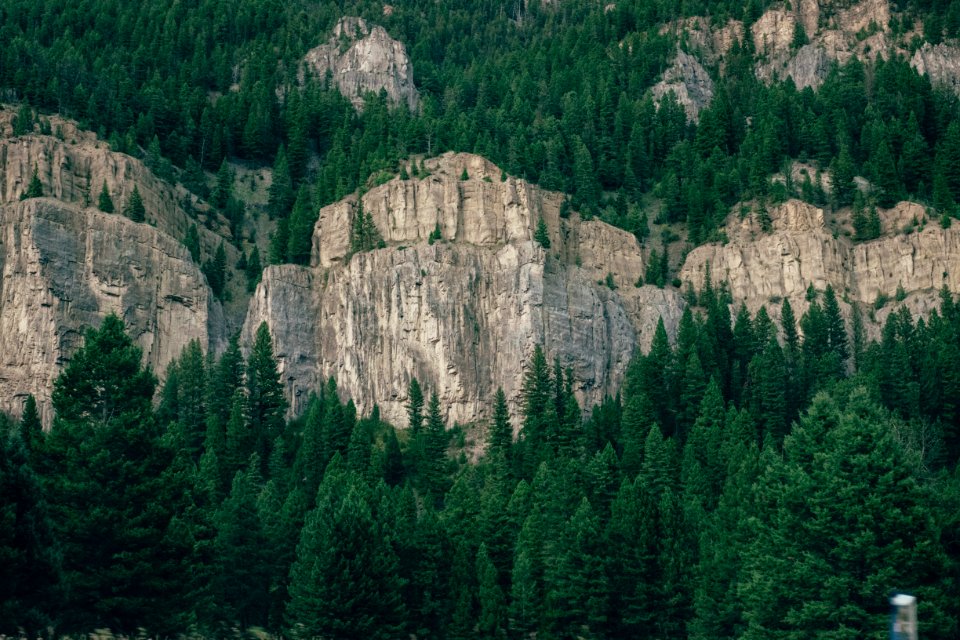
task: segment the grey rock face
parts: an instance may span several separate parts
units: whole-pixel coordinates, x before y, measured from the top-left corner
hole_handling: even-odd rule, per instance
[[[403,44],[391,38],[383,28],[375,25],[371,27],[363,18],[344,17],[337,24],[329,41],[309,51],[304,58],[301,68],[301,79],[306,72],[321,80],[329,73],[333,83],[345,97],[349,98],[357,109],[363,109],[363,96],[368,92],[378,93],[383,90],[393,105],[405,104],[412,112],[419,107],[419,95],[413,81],[413,69]]]
[[[314,267],[269,267],[251,303],[243,335],[248,341],[263,320],[271,327],[283,377],[296,411],[324,378],[334,375],[341,390],[367,412],[378,401],[384,417],[404,427],[407,384],[413,376],[439,395],[449,421],[471,422],[484,417],[497,384],[503,387],[516,414],[525,363],[537,344],[574,371],[579,399],[592,404],[618,388],[635,348],[648,346],[661,314],[672,332],[684,305],[675,291],[633,286],[643,269],[640,247],[633,236],[598,222],[582,223],[575,214],[565,221],[558,216],[562,197],[511,177],[501,183],[499,169],[477,156],[449,154],[426,162],[430,177],[405,181],[397,179],[369,191],[362,200],[389,246],[378,250],[347,256],[350,222],[357,206],[355,198],[322,209],[315,233]],[[531,239],[540,216],[550,228],[551,248],[547,251]],[[430,246],[426,240],[439,223],[443,239]],[[617,289],[597,283],[610,273]],[[465,167],[470,179],[459,180]]]
[[[880,295],[893,299],[900,288],[908,295],[903,302],[916,314],[925,315],[938,306],[938,293],[943,284],[953,291],[960,290],[960,232],[953,228],[943,229],[931,222],[912,234],[899,233],[903,225],[913,220],[923,220],[925,212],[919,204],[903,202],[892,209],[880,211],[884,234],[874,241],[855,243],[842,235],[835,236],[825,223],[823,210],[799,201],[792,200],[770,210],[774,231],[764,235],[755,220],[748,218],[741,222],[731,220],[727,226],[730,243],[705,245],[691,251],[680,273],[681,280],[692,282],[698,290],[704,285],[708,264],[714,284],[726,279],[736,305],[743,301],[753,313],[765,304],[775,319],[779,317],[779,305],[783,299],[789,299],[798,318],[809,306],[805,296],[808,285],[820,290],[830,285],[851,303],[858,303],[869,309]],[[874,314],[874,321],[864,317],[869,336],[877,336],[886,316],[899,305],[889,304]],[[849,311],[849,303],[841,304]]]
[[[105,315],[114,311],[123,319],[136,343],[143,349],[145,361],[161,373],[191,340],[198,339],[205,348],[215,340],[223,320],[217,303],[211,297],[204,278],[181,243],[147,224],[133,223],[125,218],[45,198],[0,205],[0,409],[19,415],[27,393],[36,395],[45,424],[52,418],[50,396],[55,378],[81,342],[84,327],[97,326]]]
[[[932,45],[926,43],[915,52],[910,62],[911,66],[915,68],[918,73],[927,75],[933,84],[945,87],[960,95],[960,47],[943,44]]]
[[[210,293],[204,277],[181,242],[192,219],[180,206],[189,194],[158,179],[137,160],[111,151],[91,134],[77,130],[71,122],[51,118],[62,137],[35,135],[0,139],[0,387],[0,409],[18,415],[27,394],[35,394],[46,425],[52,416],[49,400],[55,378],[81,342],[84,328],[98,325],[105,315],[115,311],[127,324],[129,331],[144,352],[144,360],[160,375],[191,339],[198,339],[204,349],[218,349],[225,341],[227,330],[223,310]],[[118,214],[105,214],[91,207],[105,181],[118,211],[123,209],[135,184],[141,192],[149,223],[135,223]],[[35,169],[43,186],[44,198],[19,201]],[[221,237],[200,225],[200,237],[205,253],[212,254]],[[8,130],[10,112],[0,112],[0,131]],[[228,260],[236,260],[236,252],[228,247]]]
[[[699,121],[699,113],[711,103],[714,93],[714,83],[707,72],[697,59],[685,52],[679,51],[672,65],[664,73],[662,78],[651,90],[655,98],[659,103],[670,91],[674,94],[679,104],[683,106],[689,120],[695,122]]]

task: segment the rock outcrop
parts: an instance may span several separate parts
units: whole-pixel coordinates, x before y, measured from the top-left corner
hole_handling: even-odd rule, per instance
[[[189,197],[186,191],[159,180],[135,158],[112,152],[92,134],[80,131],[69,121],[52,118],[51,127],[60,137],[33,134],[0,139],[0,383],[0,409],[18,415],[27,393],[36,395],[45,424],[52,418],[50,402],[53,381],[80,343],[84,327],[97,326],[105,315],[113,311],[123,318],[148,362],[160,375],[191,339],[199,339],[205,349],[217,349],[225,342],[228,323],[219,302],[210,294],[206,280],[181,242],[192,219],[179,204]],[[118,211],[122,209],[136,184],[144,202],[148,223],[135,223],[119,214],[105,214],[89,206],[105,181]],[[19,201],[35,170],[46,197]],[[200,225],[200,237],[204,252],[211,255],[222,238]],[[9,133],[10,112],[0,112],[0,132]],[[237,253],[230,248],[229,257],[235,261]]]
[[[516,414],[524,364],[537,344],[543,344],[548,355],[574,370],[580,399],[591,404],[618,387],[634,349],[648,346],[661,315],[670,330],[676,327],[683,304],[676,291],[634,286],[643,269],[642,251],[633,235],[596,221],[582,222],[575,213],[565,220],[559,217],[562,196],[513,178],[500,181],[501,170],[481,158],[465,154],[450,154],[425,162],[429,177],[390,181],[363,195],[363,211],[371,215],[387,247],[350,255],[349,230],[359,207],[356,196],[322,209],[315,231],[313,267],[268,267],[252,301],[243,333],[248,341],[262,320],[270,324],[283,378],[296,412],[326,376],[335,376],[340,387],[365,411],[378,401],[384,417],[403,427],[407,385],[413,375],[438,395],[450,421],[470,422],[485,416],[497,384],[503,387]],[[532,237],[541,217],[550,231],[551,247],[544,250]],[[430,245],[429,236],[439,226],[442,238]],[[465,169],[470,179],[460,180]]]
[[[792,79],[798,88],[821,86],[834,62],[844,64],[854,56],[862,60],[875,60],[878,56],[888,58],[895,54],[906,56],[906,36],[895,42],[889,27],[891,12],[888,0],[865,0],[848,6],[829,0],[803,0],[793,6],[783,5],[770,8],[752,25],[751,34],[756,51],[762,56],[756,67],[757,76],[766,81]],[[798,46],[796,35],[801,31],[809,42]]]
[[[893,299],[899,290],[906,294],[904,302],[914,313],[925,315],[938,304],[938,292],[944,284],[952,291],[960,290],[960,229],[943,229],[937,224],[923,224],[926,212],[918,204],[903,202],[892,209],[880,211],[884,234],[870,242],[853,243],[845,233],[834,233],[826,222],[823,210],[799,201],[791,200],[771,210],[773,232],[763,233],[752,216],[740,221],[734,216],[727,224],[729,243],[704,245],[690,252],[679,276],[699,289],[704,285],[708,264],[713,283],[726,280],[735,303],[744,302],[753,313],[763,304],[778,318],[780,301],[789,298],[798,318],[807,308],[806,289],[810,285],[822,291],[829,284],[847,301],[841,304],[848,310],[851,302],[870,309],[878,299]],[[896,305],[890,304],[865,319],[869,335],[876,336],[886,315]],[[922,223],[918,230],[906,234],[901,229],[915,221]]]
[[[697,122],[701,111],[709,106],[713,98],[714,92],[714,84],[707,71],[696,58],[683,51],[678,51],[677,55],[672,64],[664,73],[660,81],[651,88],[654,98],[658,103],[671,93],[675,96],[678,103],[682,105],[690,121]]]
[[[930,79],[932,84],[945,87],[960,95],[960,47],[941,43],[936,45],[925,44],[916,51],[910,61],[911,66],[915,68],[918,73],[927,75]]]
[[[28,393],[36,395],[45,424],[53,417],[49,400],[54,380],[81,342],[84,327],[97,326],[105,315],[113,311],[123,318],[131,334],[144,353],[145,361],[161,373],[191,339],[199,339],[204,348],[222,338],[222,313],[184,245],[147,224],[133,222],[119,215],[113,215],[47,198],[38,198],[0,206],[0,409],[18,415]]]
[[[419,95],[413,81],[413,69],[403,44],[391,38],[381,26],[371,26],[362,18],[344,17],[336,25],[329,41],[309,51],[304,58],[300,69],[301,80],[307,72],[322,81],[329,73],[335,87],[359,109],[363,108],[365,94],[369,92],[377,93],[383,90],[392,104],[397,105],[405,104],[412,112],[419,107]]]

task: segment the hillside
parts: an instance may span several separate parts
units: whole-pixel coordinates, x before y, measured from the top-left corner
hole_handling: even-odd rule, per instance
[[[960,93],[960,0],[702,0],[401,1],[157,0],[153,2],[6,0],[0,11],[0,638],[126,637],[597,640],[604,638],[886,638],[892,593],[914,595],[920,637],[950,640],[960,633]]]

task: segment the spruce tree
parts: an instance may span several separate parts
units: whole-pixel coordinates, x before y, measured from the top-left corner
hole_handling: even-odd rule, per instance
[[[247,391],[247,413],[256,442],[255,449],[263,464],[262,473],[266,473],[266,464],[269,459],[272,444],[283,432],[285,424],[284,418],[288,404],[283,394],[283,388],[273,353],[272,340],[267,324],[263,321],[258,327],[247,363],[246,385]]]
[[[505,463],[509,463],[513,437],[512,427],[510,423],[505,394],[499,386],[494,397],[493,414],[491,421],[488,439],[488,456],[495,461],[502,459]]]
[[[43,186],[38,176],[37,166],[34,165],[31,178],[27,188],[21,196],[19,200],[25,200],[31,198],[43,197]]]
[[[107,626],[118,631],[146,628],[166,632],[181,628],[188,605],[179,587],[193,552],[187,540],[178,534],[178,517],[184,507],[185,478],[171,471],[173,455],[154,417],[152,402],[156,381],[151,371],[141,367],[141,351],[124,332],[123,321],[113,315],[107,317],[98,330],[88,330],[84,343],[55,382],[53,396],[55,419],[47,443],[51,467],[47,482],[54,525],[62,546],[64,578],[68,596],[62,615],[67,628],[79,630]]]
[[[124,210],[124,215],[135,222],[145,222],[145,208],[137,185],[135,185],[128,202]]]
[[[548,229],[544,220],[541,216],[538,220],[533,239],[545,249],[549,249],[551,245]]]
[[[312,244],[313,228],[316,221],[316,213],[313,207],[312,199],[309,189],[303,184],[299,189],[290,219],[288,230],[287,258],[290,263],[304,265],[309,263]]]
[[[290,581],[290,599],[286,614],[286,624],[289,634],[295,638],[332,637],[357,637],[388,640],[396,637],[403,623],[404,606],[399,594],[404,582],[397,573],[398,559],[388,536],[384,537],[361,488],[361,481],[352,474],[333,473],[329,471],[318,493],[316,508],[309,514],[302,530]]]
[[[98,201],[98,209],[103,212],[108,213],[114,213],[114,206],[109,189],[108,189],[106,181],[104,179]]]

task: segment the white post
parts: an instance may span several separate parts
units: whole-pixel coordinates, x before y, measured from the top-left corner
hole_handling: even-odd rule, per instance
[[[891,640],[918,640],[917,624],[916,597],[905,594],[897,594],[890,598],[892,608],[891,621]]]

